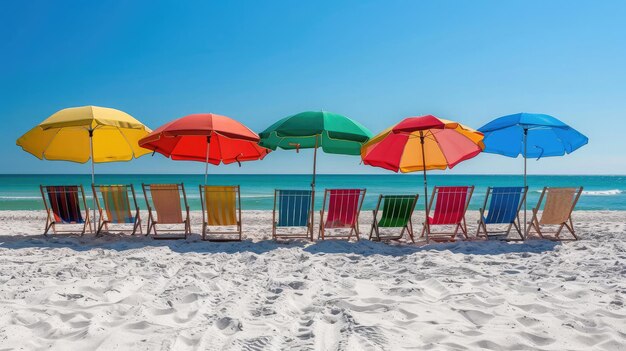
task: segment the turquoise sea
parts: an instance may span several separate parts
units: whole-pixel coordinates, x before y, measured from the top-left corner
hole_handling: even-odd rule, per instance
[[[577,208],[581,210],[626,210],[626,176],[542,176],[534,175],[529,177],[529,208],[535,203],[543,186],[584,186],[584,191]],[[83,184],[90,200],[90,175],[44,175],[0,175],[0,210],[35,210],[43,208],[39,185]],[[273,205],[273,192],[275,188],[290,189],[307,189],[310,185],[311,175],[209,175],[209,184],[222,185],[240,185],[242,194],[242,208],[250,210],[270,210]],[[373,209],[379,193],[390,194],[423,193],[423,186],[421,174],[402,174],[377,175],[319,175],[317,179],[318,194],[322,193],[324,188],[350,187],[367,189],[364,209]],[[96,176],[96,184],[134,184],[140,206],[145,208],[145,201],[141,192],[141,183],[167,183],[184,182],[191,208],[200,209],[198,187],[203,181],[203,175],[166,175],[144,174],[120,175],[105,174]],[[469,209],[478,209],[483,203],[487,186],[499,186],[522,185],[523,177],[516,175],[458,175],[436,174],[429,176],[429,187],[436,185],[472,185],[477,186]],[[423,208],[423,202],[419,201],[418,208]],[[321,196],[317,196],[317,201],[321,204]]]
[[[528,177],[529,187],[529,207],[535,203],[543,186],[584,186],[584,191],[577,208],[581,210],[626,210],[626,176],[543,176],[533,175]],[[90,175],[80,174],[57,175],[28,174],[30,175],[0,175],[0,210],[35,210],[43,208],[39,185],[84,184],[87,195],[90,199]],[[307,189],[310,185],[311,175],[265,175],[209,175],[209,184],[222,185],[241,184],[242,206],[244,210],[271,210],[273,205],[274,189]],[[339,188],[344,187],[367,188],[364,209],[373,209],[379,194],[402,194],[414,192],[423,193],[422,174],[409,174],[363,175],[318,175],[317,180],[318,195],[325,188]],[[203,182],[204,175],[193,175],[117,174],[96,174],[96,184],[134,184],[140,207],[145,208],[145,201],[141,192],[141,183],[184,183],[191,209],[200,209],[198,185]],[[522,177],[517,175],[459,175],[435,174],[428,177],[430,190],[434,185],[476,185],[470,206],[471,209],[478,209],[483,203],[487,186],[521,185],[523,181]],[[418,208],[423,208],[423,202],[419,201]],[[321,204],[321,196],[317,196],[317,201]]]

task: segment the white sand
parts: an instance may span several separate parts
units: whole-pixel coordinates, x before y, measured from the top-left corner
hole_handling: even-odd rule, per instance
[[[275,243],[269,239],[271,214],[267,212],[244,212],[246,241],[239,243],[200,243],[198,234],[185,241],[155,241],[149,238],[112,235],[97,239],[92,236],[44,238],[40,235],[43,224],[42,212],[0,211],[0,348],[79,350],[97,349],[170,350],[205,349],[259,350],[264,349],[383,350],[415,349],[572,350],[626,350],[626,212],[575,212],[582,241],[562,244],[544,241],[522,243],[464,242],[423,246],[360,242]],[[361,218],[363,232],[369,231],[370,213]],[[194,215],[194,233],[199,230],[197,211]]]

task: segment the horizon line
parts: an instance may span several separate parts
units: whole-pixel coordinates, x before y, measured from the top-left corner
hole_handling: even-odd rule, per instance
[[[399,173],[401,172],[391,172],[387,173],[317,173],[317,175],[346,176],[378,176],[401,175],[421,174],[421,172]],[[306,176],[311,176],[311,173],[219,173],[209,174],[209,177],[214,176],[245,176],[276,175],[287,176],[291,175]],[[161,175],[184,176],[204,176],[204,174],[198,173],[96,173],[95,176],[102,175]],[[453,174],[431,173],[430,175],[466,176],[524,176],[520,173],[465,173]],[[0,176],[15,176],[26,175],[30,176],[39,175],[43,176],[48,175],[78,175],[91,176],[91,173],[0,173]],[[626,174],[611,174],[607,173],[589,174],[553,174],[545,173],[541,174],[533,173],[526,176],[626,176]]]

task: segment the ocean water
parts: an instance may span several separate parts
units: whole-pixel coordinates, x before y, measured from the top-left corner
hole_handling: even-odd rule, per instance
[[[536,202],[543,186],[584,186],[584,191],[577,206],[577,210],[626,210],[626,176],[543,176],[533,175],[528,177],[529,187],[528,203],[530,209]],[[84,184],[87,197],[91,201],[90,175],[75,175],[0,175],[0,210],[32,210],[43,209],[39,184],[53,185]],[[423,196],[423,186],[421,173],[407,174],[369,175],[318,175],[317,180],[317,194],[323,194],[323,188],[367,188],[364,209],[372,209],[375,205],[379,194],[400,194],[417,193]],[[218,185],[241,185],[242,208],[252,210],[270,210],[273,206],[274,189],[306,189],[310,187],[311,175],[209,175],[209,184]],[[203,175],[160,175],[150,174],[114,175],[96,175],[96,184],[134,184],[140,207],[145,208],[145,202],[141,188],[141,183],[184,183],[191,209],[200,209],[198,185],[203,182]],[[483,203],[487,186],[515,186],[524,184],[522,176],[514,175],[457,175],[435,174],[429,176],[429,194],[434,185],[472,185],[476,187],[470,205],[470,209],[478,209]],[[322,196],[317,195],[317,206],[321,206]],[[416,207],[423,208],[423,197]]]

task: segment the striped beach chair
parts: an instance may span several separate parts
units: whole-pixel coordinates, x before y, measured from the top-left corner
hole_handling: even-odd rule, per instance
[[[522,240],[524,239],[520,223],[519,212],[523,204],[526,197],[528,187],[488,187],[483,205],[479,211],[478,227],[476,236],[486,238],[497,236],[509,240]],[[488,231],[488,225],[507,225],[506,230],[492,231]],[[508,239],[510,232],[514,227],[519,236],[519,239]],[[489,202],[489,207],[486,206]]]
[[[320,212],[320,224],[318,238],[322,240],[329,239],[345,239],[350,240],[353,234],[359,241],[359,232],[358,219],[365,195],[367,189],[326,189],[324,196],[322,208]],[[343,229],[348,229],[347,235]],[[336,234],[328,234],[336,231]]]
[[[203,240],[218,241],[240,241],[242,237],[241,206],[240,191],[240,186],[207,186],[199,185],[202,208],[203,220],[202,236]],[[211,230],[211,227],[218,227],[218,230]]]
[[[139,207],[136,199],[136,195],[132,184],[127,185],[92,185],[92,189],[99,215],[99,221],[96,233],[98,235],[104,230],[108,232],[110,224],[121,224],[132,225],[132,229],[117,229],[121,232],[130,232],[133,236],[138,230],[142,235],[141,221]]]
[[[426,220],[423,227],[421,237],[426,236],[427,243],[431,240],[438,241],[454,241],[457,235],[460,231],[464,238],[468,238],[465,215],[475,186],[436,186],[431,197],[429,204],[426,210]],[[433,232],[431,228],[436,226],[451,226],[455,229],[452,231]],[[433,202],[435,203],[433,210]]]
[[[154,239],[185,239],[191,233],[190,220],[190,211],[183,183],[177,184],[142,184],[142,187],[149,215],[148,219],[146,235],[149,235],[152,231],[154,234]],[[169,228],[166,235],[157,234],[157,225],[177,225],[183,225],[183,229]],[[175,234],[180,231],[184,234]],[[156,216],[153,212],[156,212]]]
[[[571,188],[544,187],[536,207],[532,209],[533,215],[531,220],[527,229],[526,237],[528,238],[533,230],[540,238],[545,239],[561,241],[572,240],[578,240],[574,227],[572,217],[572,213],[583,191],[583,187]],[[571,238],[564,238],[560,236],[564,228],[571,234]],[[551,231],[547,231],[545,227],[552,227],[557,229]],[[545,197],[545,204],[542,202]]]
[[[44,233],[47,237],[49,231],[52,230],[54,234],[61,233],[76,233],[76,230],[58,230],[57,225],[71,225],[82,224],[81,236],[85,233],[88,227],[90,234],[93,230],[85,197],[84,189],[82,185],[73,185],[49,186],[39,185],[47,215]]]
[[[398,240],[402,238],[405,232],[407,233],[412,242],[414,242],[414,236],[412,222],[411,218],[419,196],[418,194],[412,195],[386,195],[380,194],[376,207],[373,211],[373,221],[368,239],[377,241],[386,240]],[[391,235],[381,235],[381,228],[402,228],[399,234]],[[381,214],[380,220],[377,219],[380,212]]]
[[[313,240],[313,212],[312,208],[313,194],[312,190],[284,190],[276,189],[274,199],[272,236],[275,240],[280,239],[304,238]],[[293,232],[297,227],[305,228],[306,232]]]

